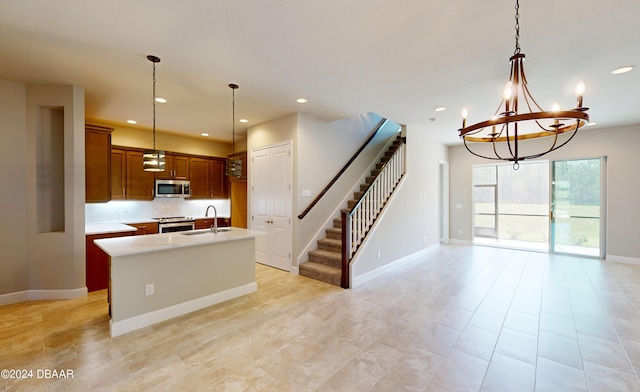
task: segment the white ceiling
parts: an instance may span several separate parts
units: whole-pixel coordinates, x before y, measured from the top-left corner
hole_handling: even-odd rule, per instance
[[[236,131],[297,111],[330,121],[370,111],[431,134],[435,140],[449,144],[457,143],[461,108],[467,106],[471,123],[487,119],[496,109],[509,73],[508,59],[514,52],[514,1],[388,0],[55,0],[0,0],[0,78],[33,83],[77,84],[86,88],[86,118],[121,123],[135,118],[143,128],[152,126],[152,66],[145,56],[152,53],[163,60],[157,65],[157,95],[168,99],[168,103],[157,106],[157,129],[199,136],[203,131],[220,140],[231,141],[231,91],[227,84],[236,82]],[[609,72],[624,65],[640,65],[640,0],[522,0],[520,7],[521,48],[527,56],[526,68],[530,89],[538,102],[549,109],[556,100],[566,109],[574,105],[573,87],[580,78],[588,85],[584,101],[596,128],[640,122],[640,69],[616,77]],[[304,106],[295,102],[299,96],[309,100]],[[448,108],[443,113],[433,111],[438,105]],[[246,125],[237,122],[241,117],[250,120]]]

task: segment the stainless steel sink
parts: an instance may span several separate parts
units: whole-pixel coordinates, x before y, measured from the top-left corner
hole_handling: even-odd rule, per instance
[[[199,229],[201,230],[196,230],[180,232],[180,234],[185,235],[189,235],[212,234],[217,234],[210,229]],[[218,228],[218,233],[223,232],[227,232],[233,230],[230,228]]]

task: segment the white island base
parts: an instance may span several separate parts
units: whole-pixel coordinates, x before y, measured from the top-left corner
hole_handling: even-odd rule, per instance
[[[111,256],[110,309],[110,336],[114,337],[216,304],[257,291],[255,274],[255,232],[235,228],[233,232],[187,236],[175,233],[97,240],[97,244]]]

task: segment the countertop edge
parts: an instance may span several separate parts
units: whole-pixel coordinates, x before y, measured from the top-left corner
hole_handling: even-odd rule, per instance
[[[175,233],[170,233],[150,234],[142,236],[131,236],[101,239],[93,240],[96,245],[112,257],[119,257],[131,255],[155,252],[186,247],[209,245],[252,238],[265,234],[259,231],[236,228],[231,232],[219,233],[212,236],[205,234],[202,236],[185,236],[179,232]],[[171,239],[178,239],[175,242]]]

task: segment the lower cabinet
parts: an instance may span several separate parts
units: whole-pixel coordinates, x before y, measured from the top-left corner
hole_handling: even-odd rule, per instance
[[[212,227],[213,225],[214,218],[200,218],[195,220],[195,229],[204,229]],[[228,218],[217,218],[217,221],[218,227],[226,227],[230,226],[230,219]]]
[[[109,262],[109,256],[92,241],[100,239],[127,236],[131,236],[135,232],[120,232],[118,233],[110,233],[90,235],[86,235],[86,285],[89,292],[106,289],[109,287],[109,277],[110,273]]]
[[[158,234],[159,230],[159,226],[158,222],[146,222],[142,223],[127,223],[127,225],[138,228],[137,229],[137,230],[134,235],[135,235]]]

